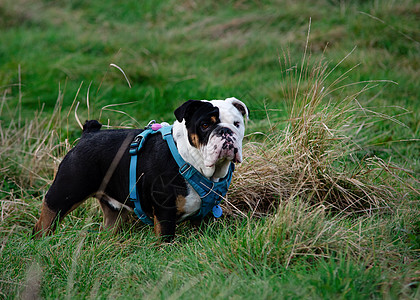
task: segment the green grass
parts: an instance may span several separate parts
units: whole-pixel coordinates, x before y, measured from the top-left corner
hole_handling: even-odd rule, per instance
[[[392,1],[207,1],[203,3],[196,1],[78,1],[70,2],[5,0],[0,5],[0,300],[39,294],[43,298],[222,298],[353,299],[388,298],[417,299],[420,295],[420,210],[418,198],[420,118],[418,106],[420,69],[420,5],[414,0]],[[185,100],[225,98],[231,95],[243,100],[252,111],[247,133],[266,131],[269,136],[251,135],[246,140],[251,155],[236,172],[230,202],[242,201],[243,189],[252,189],[260,199],[273,199],[275,206],[266,217],[258,218],[244,210],[247,217],[226,217],[220,220],[209,220],[201,231],[185,223],[180,225],[174,244],[160,244],[150,228],[139,224],[134,218],[116,235],[98,230],[102,219],[96,202],[89,201],[65,219],[54,235],[37,241],[31,240],[31,231],[39,213],[40,204],[52,180],[59,161],[77,140],[81,132],[74,117],[75,103],[80,102],[77,112],[81,120],[101,117],[101,121],[112,125],[142,127],[151,119],[172,121],[173,110]],[[277,169],[273,173],[293,175],[288,158],[310,153],[308,163],[323,162],[316,169],[315,188],[322,190],[323,176],[335,174],[331,182],[341,184],[338,178],[364,179],[372,191],[386,191],[378,195],[390,208],[359,213],[330,211],[327,204],[342,198],[317,203],[313,192],[291,195],[294,190],[272,192],[266,179],[257,172],[260,163]],[[323,96],[319,104],[308,108],[302,100],[321,78],[326,89],[341,76],[341,80],[335,87],[349,86]],[[287,148],[285,144],[299,136],[286,128],[296,128],[302,116],[315,117],[310,131],[311,139],[300,139],[302,147]],[[340,141],[328,139],[328,133],[317,127],[321,119],[333,130],[349,125],[343,149]],[[328,77],[311,76],[311,71],[321,62]],[[290,104],[295,91],[301,110],[290,114]],[[337,109],[347,97],[351,102],[341,120]],[[121,72],[111,66],[111,62],[122,67],[132,86],[131,90]],[[342,151],[343,155],[332,161],[327,157]],[[310,22],[309,41],[304,61],[305,46]],[[283,161],[272,160],[276,152]],[[288,61],[284,64],[283,53],[288,53]],[[297,77],[288,77],[296,69]],[[365,110],[353,109],[360,104]],[[284,136],[291,139],[279,143]],[[353,99],[366,86],[365,91]],[[132,102],[126,105],[107,106]]]
[[[418,262],[405,262],[404,251],[409,252],[409,247],[397,233],[386,233],[386,227],[393,227],[394,220],[362,218],[351,221],[345,219],[333,220],[328,215],[322,216],[319,211],[310,217],[303,217],[302,211],[311,212],[310,208],[302,204],[290,204],[282,209],[289,214],[273,223],[269,219],[261,220],[245,219],[213,221],[200,232],[185,225],[181,226],[175,243],[161,245],[148,227],[137,224],[127,226],[117,235],[98,231],[100,218],[95,205],[84,206],[83,211],[73,215],[55,235],[36,242],[31,241],[29,231],[19,224],[10,231],[2,256],[1,271],[2,296],[11,296],[24,291],[25,276],[31,276],[29,280],[42,282],[41,296],[51,298],[103,298],[107,297],[134,298],[227,298],[235,295],[248,298],[299,298],[303,297],[322,298],[364,299],[383,296],[392,298],[414,296],[410,269],[418,267]],[[329,259],[323,258],[322,249],[328,249]],[[299,247],[308,243],[312,243],[311,247]],[[385,254],[375,249],[387,249]]]

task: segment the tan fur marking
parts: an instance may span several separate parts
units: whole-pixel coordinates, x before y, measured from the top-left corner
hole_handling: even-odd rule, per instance
[[[185,213],[185,209],[184,209],[186,202],[186,198],[184,196],[180,195],[178,195],[176,199],[176,203],[177,211],[178,214],[182,214]]]
[[[216,123],[217,121],[217,120],[216,116],[211,116],[210,120],[211,120],[212,123]]]
[[[190,135],[192,143],[192,144],[194,147],[199,148],[199,138],[197,134],[192,134]]]
[[[39,238],[45,234],[49,234],[51,231],[51,226],[54,221],[57,214],[57,213],[51,210],[43,200],[41,214],[39,219],[34,228],[35,238]]]
[[[154,229],[155,235],[159,237],[161,234],[161,226],[155,214],[154,216]]]

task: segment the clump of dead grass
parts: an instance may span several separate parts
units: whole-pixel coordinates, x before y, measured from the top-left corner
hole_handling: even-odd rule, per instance
[[[331,209],[346,213],[363,212],[371,212],[379,210],[390,210],[399,196],[395,188],[395,179],[399,180],[398,174],[402,169],[375,156],[358,156],[363,147],[357,137],[363,127],[358,121],[362,115],[364,121],[380,115],[364,109],[358,100],[359,95],[385,81],[372,81],[347,84],[342,83],[350,70],[328,84],[327,80],[338,65],[329,70],[328,63],[322,59],[314,64],[310,64],[310,58],[306,58],[306,51],[300,66],[291,62],[290,55],[285,54],[280,60],[282,70],[284,87],[282,96],[285,100],[288,108],[288,117],[284,130],[273,130],[269,134],[256,133],[249,135],[249,141],[244,146],[245,162],[238,166],[229,195],[229,199],[225,202],[224,207],[228,214],[246,214],[250,212],[254,216],[264,215],[278,208],[280,203],[300,198],[312,204],[322,204]],[[345,93],[346,88],[358,84],[362,86],[357,92]],[[389,117],[390,121],[399,122]]]

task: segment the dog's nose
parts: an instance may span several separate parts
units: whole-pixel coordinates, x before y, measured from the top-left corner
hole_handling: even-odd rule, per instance
[[[220,128],[220,132],[219,130],[220,135],[231,135],[233,134],[232,130],[226,127],[224,127]]]

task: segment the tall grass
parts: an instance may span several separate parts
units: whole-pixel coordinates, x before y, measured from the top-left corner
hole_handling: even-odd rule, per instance
[[[33,117],[22,120],[19,118],[21,109],[19,105],[14,107],[9,104],[8,94],[6,89],[1,100],[0,113],[1,119],[11,120],[9,124],[0,121],[1,148],[0,153],[2,168],[9,177],[16,179],[15,183],[21,186],[31,186],[37,181],[41,181],[45,184],[50,183],[51,171],[51,166],[54,170],[58,165],[60,159],[70,148],[68,141],[63,139],[64,135],[62,132],[64,123],[61,114],[62,94],[58,95],[57,102],[53,113],[47,117],[43,114],[42,110],[33,112]]]
[[[312,204],[321,204],[340,213],[364,213],[371,214],[376,211],[390,213],[395,212],[397,204],[407,200],[407,196],[402,196],[409,190],[419,193],[412,185],[419,182],[414,178],[403,179],[399,177],[413,174],[397,165],[374,155],[362,155],[369,145],[360,136],[364,125],[381,115],[381,121],[395,122],[399,126],[405,126],[394,118],[364,108],[358,100],[364,92],[388,81],[370,81],[351,83],[342,83],[345,76],[352,68],[328,85],[327,79],[338,65],[331,67],[322,59],[314,63],[304,53],[301,63],[292,64],[290,56],[286,53],[280,59],[282,70],[284,87],[282,96],[287,103],[288,115],[284,125],[271,124],[273,130],[266,133],[251,133],[249,137],[251,141],[244,146],[247,162],[239,167],[230,196],[231,198],[226,207],[231,213],[242,214],[241,210],[251,210],[253,215],[263,215],[272,209],[276,209],[281,202],[293,201],[299,197]],[[345,90],[349,86],[353,86],[357,84],[362,87],[355,93]]]

